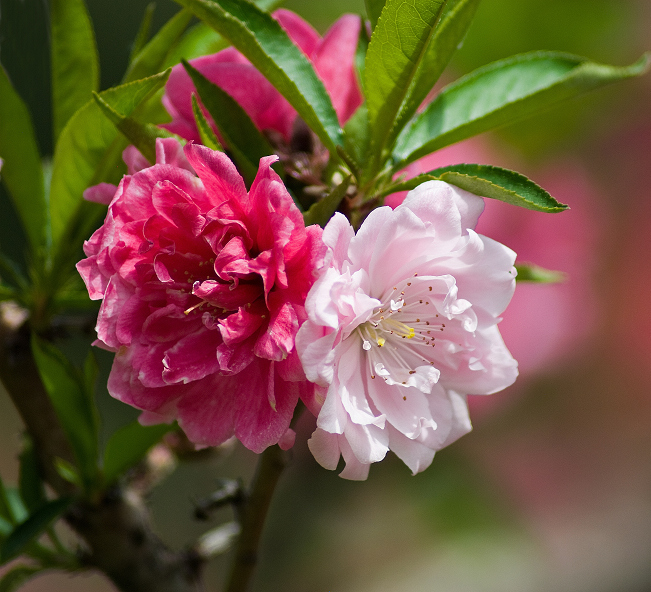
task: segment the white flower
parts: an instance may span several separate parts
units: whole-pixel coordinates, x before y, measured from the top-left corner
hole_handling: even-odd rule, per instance
[[[308,444],[317,461],[326,468],[335,470],[341,454],[347,463],[341,477],[365,480],[371,463],[382,460],[390,448],[416,474],[431,464],[435,452],[471,430],[465,395],[494,393],[513,383],[517,375],[517,364],[504,345],[497,324],[515,288],[514,252],[500,244],[473,231],[483,207],[483,199],[440,181],[428,181],[411,192],[399,208],[380,207],[371,213],[356,234],[345,217],[337,213],[324,229],[323,239],[328,248],[329,264],[311,289],[306,302],[308,318],[297,334],[296,345],[307,377],[322,387],[322,405],[318,413],[317,428]]]

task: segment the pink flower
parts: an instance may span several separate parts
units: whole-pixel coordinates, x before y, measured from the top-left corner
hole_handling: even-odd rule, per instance
[[[360,17],[346,14],[336,21],[323,38],[307,23],[297,15],[281,8],[273,14],[292,40],[310,60],[329,94],[342,125],[362,102],[362,96],[355,76],[354,60],[361,24]],[[243,55],[232,47],[215,54],[201,57],[189,62],[207,78],[224,90],[240,104],[260,130],[273,130],[280,133],[287,143],[290,139],[293,124],[298,114],[287,101]],[[173,119],[163,127],[187,139],[200,141],[191,106],[191,95],[195,88],[184,68],[179,65],[174,67],[167,84],[163,102]]]
[[[577,356],[593,333],[598,312],[595,299],[591,297],[591,282],[595,269],[595,254],[603,237],[600,210],[590,206],[599,197],[599,192],[589,181],[584,167],[574,159],[565,157],[540,167],[530,175],[560,201],[570,205],[570,211],[552,215],[528,210],[489,199],[478,225],[478,231],[509,245],[518,252],[518,261],[536,264],[567,273],[566,280],[557,284],[519,284],[509,308],[509,314],[499,328],[519,364],[520,375],[534,375]],[[429,155],[411,164],[403,171],[408,178],[454,163],[496,161],[507,168],[521,170],[524,165],[500,148],[488,145],[482,138],[473,138]],[[384,203],[394,208],[403,201],[406,191],[388,195]],[[494,405],[498,401],[476,400],[472,403]]]
[[[92,299],[103,299],[97,323],[98,344],[116,353],[108,385],[111,395],[144,411],[140,419],[145,424],[177,419],[189,438],[199,445],[218,445],[234,435],[256,453],[279,441],[286,433],[299,395],[309,402],[314,390],[304,377],[294,346],[295,334],[305,317],[304,302],[323,254],[320,229],[314,225],[306,229],[302,217],[278,176],[270,167],[277,157],[263,158],[249,194],[233,163],[223,154],[191,143],[181,149],[176,140],[157,140],[157,164],[124,177],[111,200],[105,222],[83,246],[87,257],[77,265]],[[100,201],[107,195],[110,185],[91,190]],[[142,166],[133,150],[127,153],[133,170]]]
[[[317,429],[308,443],[313,455],[326,468],[335,469],[341,454],[347,463],[341,477],[365,480],[371,463],[381,460],[390,448],[416,474],[431,464],[435,452],[470,430],[465,394],[492,394],[515,381],[518,366],[504,345],[496,324],[512,296],[515,284],[514,253],[506,247],[473,231],[483,207],[483,199],[440,181],[430,181],[413,190],[398,208],[382,207],[372,211],[356,234],[345,218],[337,213],[322,233],[328,249],[329,266],[310,290],[306,303],[308,319],[297,334],[297,348],[307,377],[321,386],[325,396],[318,414]]]

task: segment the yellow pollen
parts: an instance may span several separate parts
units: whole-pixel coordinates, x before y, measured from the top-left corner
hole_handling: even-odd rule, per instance
[[[380,338],[377,339],[377,343],[379,347],[383,347],[386,342],[386,340],[385,339],[380,337]]]

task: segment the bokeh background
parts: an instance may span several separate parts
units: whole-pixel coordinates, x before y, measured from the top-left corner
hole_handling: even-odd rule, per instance
[[[433,158],[437,163],[480,162],[515,168],[538,182],[572,210],[556,215],[529,212],[490,202],[478,229],[514,248],[521,259],[569,273],[562,285],[520,285],[501,325],[506,341],[522,368],[518,383],[503,393],[470,401],[475,431],[439,454],[427,471],[415,477],[393,456],[373,467],[366,483],[348,483],[316,465],[304,444],[313,427],[311,418],[302,419],[292,462],[281,483],[264,536],[262,560],[254,589],[258,592],[512,592],[651,592],[651,185],[651,75],[597,91],[553,109],[536,118],[445,150]],[[559,49],[617,65],[629,64],[651,47],[651,2],[641,0],[484,0],[466,39],[445,75],[447,81],[495,59],[534,49]],[[152,494],[151,507],[160,536],[176,548],[193,542],[205,529],[231,518],[226,509],[207,524],[192,519],[194,502],[216,488],[218,477],[250,477],[256,458],[237,446],[228,453],[201,456],[185,463]],[[0,0],[0,56],[33,113],[43,154],[51,153],[43,0]],[[104,88],[119,82],[147,0],[87,0],[96,27]],[[5,481],[16,481],[21,425],[5,394],[0,392],[0,470]],[[363,0],[288,0],[285,5],[307,18],[322,32],[343,12],[364,12]],[[110,592],[114,588],[98,574],[88,573],[79,576],[43,575],[23,587],[26,592]],[[98,392],[106,434],[133,417],[133,412]],[[0,244],[9,251],[17,249],[10,212],[0,207]],[[227,560],[218,558],[208,569],[209,592],[218,591]],[[171,1],[159,0],[153,24],[157,28],[178,9]],[[24,11],[24,25],[9,15]],[[101,358],[106,373],[111,359]]]

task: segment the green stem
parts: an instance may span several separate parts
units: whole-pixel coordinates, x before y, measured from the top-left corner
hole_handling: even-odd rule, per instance
[[[258,547],[264,523],[274,491],[281,475],[287,463],[286,454],[275,444],[267,449],[261,455],[256,471],[249,496],[242,510],[241,525],[241,533],[237,543],[234,560],[226,588],[226,592],[246,592],[248,588],[255,569],[258,557]]]

